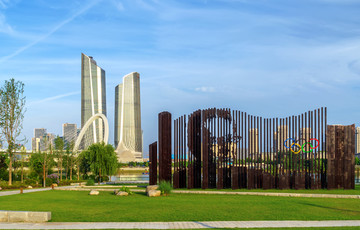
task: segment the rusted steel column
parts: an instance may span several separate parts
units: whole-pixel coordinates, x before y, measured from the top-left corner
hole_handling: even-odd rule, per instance
[[[149,185],[156,185],[157,183],[157,142],[155,142],[149,145]]]
[[[159,182],[162,181],[167,181],[171,182],[171,113],[167,112],[162,112],[160,113],[159,114],[159,131],[158,135],[159,135],[158,139],[159,143]]]
[[[327,189],[338,189],[342,188],[347,189],[354,189],[355,187],[354,181],[355,173],[355,159],[354,155],[355,149],[355,125],[346,126],[334,125],[328,125],[326,134],[327,142],[327,152],[328,156],[327,169],[327,176],[328,180]]]

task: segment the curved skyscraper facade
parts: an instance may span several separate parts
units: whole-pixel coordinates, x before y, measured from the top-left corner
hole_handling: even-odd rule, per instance
[[[114,142],[117,149],[118,158],[120,162],[138,161],[142,160],[142,139],[141,120],[140,97],[140,76],[138,72],[133,72],[123,77],[123,83],[116,86],[115,91],[115,125]]]
[[[93,58],[82,53],[81,58],[82,59],[81,64],[81,127],[83,127],[88,120],[95,114],[100,113],[104,114],[106,117],[106,90],[105,75],[105,71],[98,66],[96,62]],[[80,148],[85,149],[90,145],[94,143],[101,142],[104,135],[104,131],[103,122],[97,118],[93,123],[87,130],[85,134],[82,142]]]

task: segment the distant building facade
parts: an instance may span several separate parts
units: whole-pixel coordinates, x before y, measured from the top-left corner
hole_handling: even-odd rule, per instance
[[[38,152],[40,148],[40,139],[42,139],[43,138],[47,131],[45,128],[35,128],[34,131],[34,137],[32,139],[32,151],[34,152]]]
[[[257,128],[253,128],[249,130],[250,134],[249,132],[249,142],[250,140],[249,146],[250,154],[258,153],[259,149],[259,143],[258,130]]]
[[[142,151],[143,153],[142,144],[141,113],[140,100],[140,76],[138,72],[133,72],[123,77],[123,83],[115,87],[115,122],[114,141],[118,156],[118,160],[122,162],[135,161],[142,161]]]
[[[46,129],[42,128],[38,129],[34,129],[34,136],[32,139],[32,151],[34,152],[45,151],[51,149],[49,148],[54,148],[55,135],[51,133],[47,133]]]
[[[275,152],[279,151],[285,148],[284,143],[289,137],[288,134],[288,126],[286,125],[279,125],[278,127],[277,125],[277,130],[274,134],[274,139],[276,144],[277,142],[276,150],[272,150]]]
[[[81,58],[82,59],[81,66],[81,127],[84,127],[85,123],[94,115],[98,113],[103,113],[106,117],[106,92],[105,71],[98,66],[96,62],[93,58],[82,53]],[[85,149],[93,143],[101,142],[104,135],[104,131],[103,122],[97,118],[93,123],[87,130],[85,134],[82,142],[80,146],[81,149]]]
[[[62,125],[63,137],[65,146],[70,145],[72,142],[75,143],[77,136],[77,126],[76,124],[72,124],[66,123]]]

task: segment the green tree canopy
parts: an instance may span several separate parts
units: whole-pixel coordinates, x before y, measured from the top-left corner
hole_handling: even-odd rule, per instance
[[[112,145],[108,144],[106,145],[103,143],[96,143],[91,145],[90,145],[88,149],[82,153],[84,158],[85,160],[86,158],[87,163],[90,167],[90,171],[101,178],[101,175],[112,175],[116,173],[117,167],[117,156],[114,149]]]
[[[46,154],[42,153],[38,152],[40,153],[35,153],[31,154],[30,160],[29,165],[30,163],[30,169],[37,174],[39,178],[42,178],[43,176],[44,164],[45,163],[48,170],[48,173],[51,173],[51,167],[54,166],[55,162],[54,161],[51,157],[47,156],[46,159],[46,161],[44,161],[45,155]]]

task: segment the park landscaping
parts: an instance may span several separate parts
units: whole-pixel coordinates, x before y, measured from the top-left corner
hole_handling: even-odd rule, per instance
[[[113,191],[105,192],[101,191],[98,196],[89,196],[87,191],[60,191],[55,190],[33,193],[0,197],[0,210],[27,211],[52,211],[52,222],[117,222],[168,221],[219,221],[252,220],[360,220],[360,199],[311,198],[289,197],[276,197],[225,195],[173,194],[167,196],[149,198],[143,193],[139,193],[126,197],[113,196]]]

